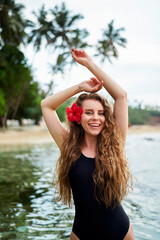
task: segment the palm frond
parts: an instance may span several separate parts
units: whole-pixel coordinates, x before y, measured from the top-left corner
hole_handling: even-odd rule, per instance
[[[76,21],[84,18],[82,15],[78,14],[76,15],[75,15],[72,17],[71,18],[67,25],[68,27],[72,26],[75,22]]]
[[[102,33],[103,38],[101,39],[103,40],[99,40],[96,47],[97,52],[95,56],[101,56],[101,61],[104,62],[106,58],[111,64],[111,57],[118,58],[118,51],[116,47],[116,45],[118,45],[122,47],[126,47],[127,40],[120,35],[120,31],[124,31],[126,29],[122,27],[118,29],[114,29],[113,23],[114,25],[114,20],[112,20],[108,25],[107,29],[104,29]]]

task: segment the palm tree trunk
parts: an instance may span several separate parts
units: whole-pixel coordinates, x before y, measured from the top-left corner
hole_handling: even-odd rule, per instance
[[[11,104],[10,103],[7,107],[7,109],[4,116],[1,117],[1,121],[2,125],[3,128],[7,128],[6,120],[7,120],[8,115]]]
[[[27,84],[24,84],[21,89],[20,93],[17,99],[16,103],[14,107],[14,112],[13,110],[12,118],[10,119],[15,119],[15,118],[17,114],[18,109],[22,99],[23,95],[26,85]]]

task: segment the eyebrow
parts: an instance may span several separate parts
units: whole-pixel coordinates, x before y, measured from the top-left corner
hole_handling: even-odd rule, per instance
[[[92,109],[84,109],[84,111],[95,111]],[[104,112],[104,110],[97,110],[100,111]]]

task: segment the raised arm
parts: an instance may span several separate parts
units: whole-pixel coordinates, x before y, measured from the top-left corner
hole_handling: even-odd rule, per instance
[[[62,149],[61,148],[64,138],[68,133],[59,119],[57,114],[56,111],[57,108],[66,101],[66,100],[79,92],[79,86],[77,85],[74,86],[69,88],[65,90],[48,97],[45,99],[41,101],[41,107],[43,116],[46,124],[51,135],[57,144],[60,149]]]
[[[124,142],[126,141],[127,132],[128,128],[128,112],[127,95],[126,91],[117,83],[109,76],[94,63],[84,50],[77,50],[73,48],[71,52],[72,52],[72,57],[80,64],[84,66],[96,77],[99,81],[103,81],[103,85],[107,92],[112,96],[115,101],[114,106],[114,116],[116,121],[120,128]]]
[[[53,95],[41,101],[41,107],[44,119],[51,135],[57,144],[60,149],[61,149],[64,139],[64,138],[68,133],[59,119],[57,114],[56,113],[56,109],[63,103],[68,99],[74,95],[82,91],[90,92],[94,92],[99,91],[102,87],[103,84],[97,79],[95,78],[91,78],[90,80],[84,81],[79,84],[73,86]]]

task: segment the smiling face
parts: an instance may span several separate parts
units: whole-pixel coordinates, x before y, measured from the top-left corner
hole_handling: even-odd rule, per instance
[[[98,136],[104,127],[105,123],[104,109],[103,105],[99,101],[91,99],[87,99],[82,102],[83,115],[82,113],[80,122],[86,134],[93,136]]]

